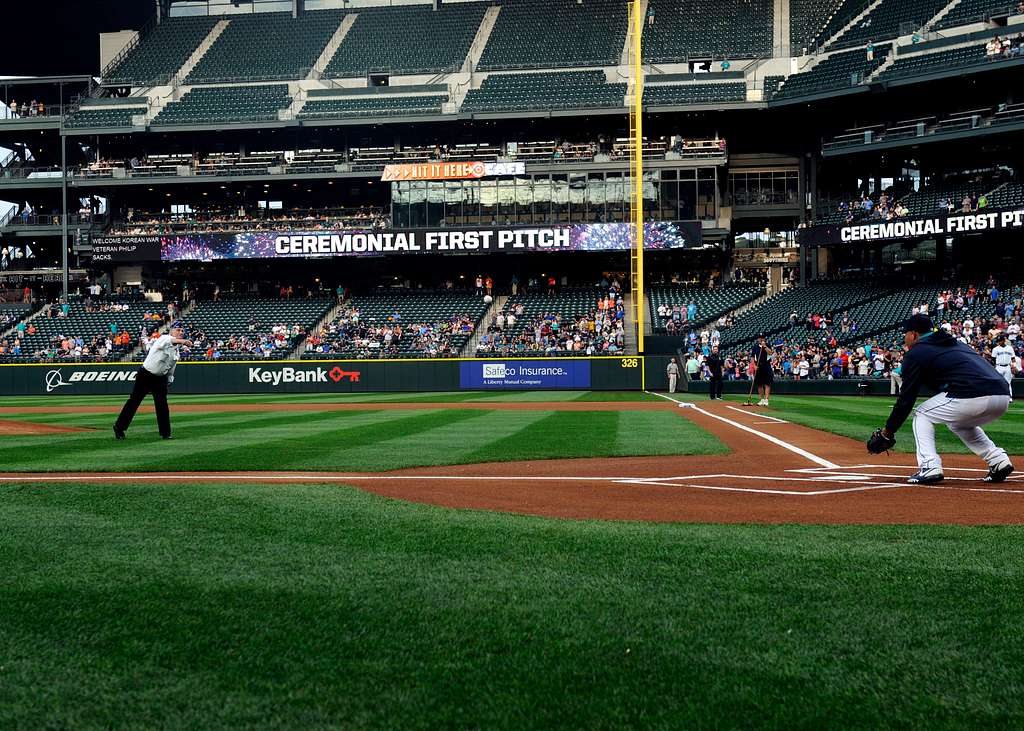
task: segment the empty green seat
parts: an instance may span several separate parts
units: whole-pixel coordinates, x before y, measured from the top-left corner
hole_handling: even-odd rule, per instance
[[[462,112],[496,112],[522,110],[609,108],[624,107],[625,83],[607,84],[604,72],[596,71],[523,74],[492,74],[483,81],[480,89],[473,89],[468,92],[462,106]]]
[[[292,18],[290,13],[256,13],[249,15],[229,16],[229,24],[188,76],[187,83],[257,80],[297,79],[308,74],[333,35],[339,28],[345,13],[337,10],[316,10],[306,12],[298,18]]]
[[[575,66],[602,66],[619,64],[627,31],[627,3],[617,0],[588,0],[584,4],[572,0],[507,0],[500,4],[498,17],[478,65],[479,70],[526,68],[549,68]]]

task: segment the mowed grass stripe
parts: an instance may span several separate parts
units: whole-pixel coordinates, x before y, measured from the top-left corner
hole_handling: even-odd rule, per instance
[[[498,441],[509,435],[531,430],[532,426],[549,416],[551,412],[475,411],[458,411],[455,418],[437,419],[430,423],[424,422],[429,427],[412,434],[402,429],[396,429],[383,440],[340,446],[330,454],[314,452],[307,455],[303,462],[316,469],[324,469],[328,465],[342,460],[352,470],[397,469],[418,466],[436,466],[479,462],[475,454],[480,444]],[[540,446],[547,457],[557,456],[547,444]],[[518,458],[514,452],[505,456],[505,460]],[[441,412],[452,416],[451,411]]]
[[[604,433],[616,433],[619,416],[617,412],[589,412],[584,430],[578,419],[573,418],[577,412],[553,412],[511,434],[479,446],[465,457],[467,462],[498,462],[512,460],[542,459],[547,455],[570,454],[579,453],[581,446],[586,450],[592,437]]]
[[[336,421],[338,414],[327,412],[304,413],[302,421],[297,419],[295,414],[273,412],[269,415],[255,414],[246,422],[208,425],[199,420],[190,430],[177,430],[174,441],[166,442],[159,438],[155,420],[140,429],[131,428],[127,441],[116,441],[111,432],[101,431],[17,438],[23,443],[21,447],[7,447],[7,442],[0,438],[0,461],[9,471],[79,471],[180,470],[193,469],[222,470],[275,469],[267,466],[271,461],[267,455],[260,456],[261,447],[266,441],[282,434],[292,434],[296,429],[313,430],[320,421]],[[348,412],[346,416],[369,420],[377,418],[377,412]],[[203,455],[232,454],[236,458],[218,461],[215,456],[206,459]],[[51,449],[55,443],[60,445],[59,451]],[[23,444],[31,438],[33,447]]]
[[[320,412],[317,419],[298,418],[295,414],[279,428],[271,432],[259,431],[237,437],[245,448],[240,449],[234,440],[206,445],[182,457],[177,468],[186,470],[311,469],[310,465],[320,456],[323,469],[354,470],[342,456],[346,449],[360,444],[375,443],[394,433],[414,437],[419,431],[443,420],[450,412],[427,412],[386,411],[382,412],[346,412],[340,413]],[[173,460],[162,462],[147,462],[146,469],[172,468]],[[253,451],[264,455],[257,460],[258,467],[245,466],[253,461]],[[376,469],[387,469],[378,462]]]

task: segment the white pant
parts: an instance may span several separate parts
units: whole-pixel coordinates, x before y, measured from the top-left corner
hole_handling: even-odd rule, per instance
[[[677,380],[677,376],[673,374],[668,374],[669,386],[669,393],[675,393],[676,389]]]
[[[998,466],[1008,460],[1006,451],[996,446],[980,427],[1003,416],[1009,407],[1010,400],[1009,396],[988,396],[966,399],[953,399],[943,392],[924,402],[914,410],[912,424],[916,445],[918,466],[922,469],[942,469],[941,459],[936,450],[934,424],[945,424],[974,453],[986,461],[990,467]]]
[[[1001,366],[996,365],[996,369],[999,374],[1003,376],[1007,383],[1012,385],[1012,369],[1011,365]]]

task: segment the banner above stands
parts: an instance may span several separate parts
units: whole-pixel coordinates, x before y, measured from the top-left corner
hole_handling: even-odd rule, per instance
[[[417,180],[452,180],[519,175],[525,174],[525,162],[439,162],[435,163],[403,164],[386,164],[381,179],[386,182]]]
[[[997,231],[1024,230],[1024,209],[983,209],[972,213],[938,213],[932,216],[905,217],[887,221],[864,221],[848,225],[826,225],[807,228],[797,231],[797,239],[800,244],[813,246],[863,242],[911,240],[935,236],[947,236]]]
[[[109,237],[95,238],[92,244],[94,261],[128,262],[155,261],[205,261],[233,259],[402,255],[411,254],[453,254],[520,253],[530,251],[627,251],[632,247],[633,224],[611,224],[577,224],[557,226],[466,229],[408,229],[289,232],[210,233],[179,235]],[[645,251],[690,248],[702,244],[700,221],[681,222],[654,222],[645,224]]]

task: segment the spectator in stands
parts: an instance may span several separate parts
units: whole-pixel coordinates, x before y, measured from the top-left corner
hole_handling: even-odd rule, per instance
[[[874,52],[875,48],[872,40],[869,40],[865,46],[866,58],[867,61],[870,62],[874,60]]]

